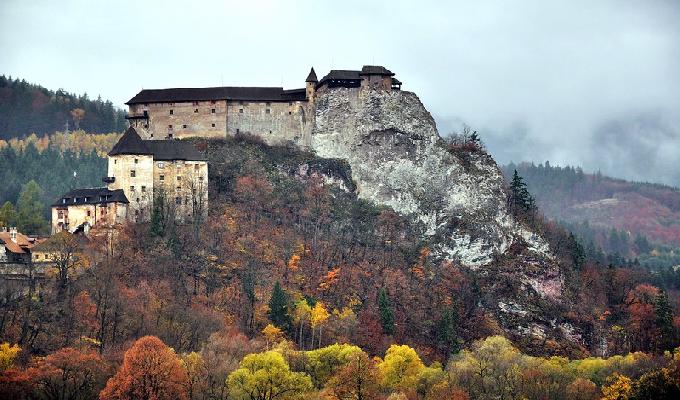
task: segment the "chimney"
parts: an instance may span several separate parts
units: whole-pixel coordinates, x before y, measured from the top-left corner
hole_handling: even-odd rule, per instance
[[[15,243],[17,243],[17,228],[15,227],[10,227],[10,236],[11,240]]]

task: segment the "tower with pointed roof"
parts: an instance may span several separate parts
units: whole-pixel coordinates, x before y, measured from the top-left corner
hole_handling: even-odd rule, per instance
[[[313,102],[315,98],[316,92],[316,86],[318,82],[317,76],[313,67],[312,67],[306,79],[306,97],[308,102]]]

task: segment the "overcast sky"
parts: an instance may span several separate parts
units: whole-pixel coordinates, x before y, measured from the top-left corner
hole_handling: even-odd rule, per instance
[[[441,134],[460,129],[463,121],[479,131],[498,162],[528,160],[577,165],[614,176],[680,185],[680,1],[585,0],[581,1],[362,1],[117,1],[113,2],[0,0],[0,74],[17,76],[52,89],[59,88],[109,99],[120,106],[143,88],[235,85],[301,87],[311,65],[320,77],[330,69],[358,69],[365,64],[381,64],[395,72],[406,90],[415,91],[437,120]]]

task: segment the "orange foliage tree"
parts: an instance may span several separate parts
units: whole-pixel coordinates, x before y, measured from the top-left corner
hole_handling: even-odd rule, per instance
[[[148,399],[161,400],[178,400],[187,399],[188,376],[175,352],[155,336],[145,336],[136,341],[133,345],[125,354],[123,364],[116,374],[109,380],[100,394],[100,400]]]

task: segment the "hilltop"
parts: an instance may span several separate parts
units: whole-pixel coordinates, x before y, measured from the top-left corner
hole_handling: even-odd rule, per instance
[[[57,131],[64,131],[67,126],[69,130],[81,129],[91,133],[122,132],[126,126],[125,115],[124,111],[113,106],[111,101],[98,98],[93,100],[89,98],[87,94],[77,95],[61,89],[54,91],[18,78],[7,77],[3,74],[0,78],[0,139],[22,138],[33,133],[38,135],[51,134]]]

